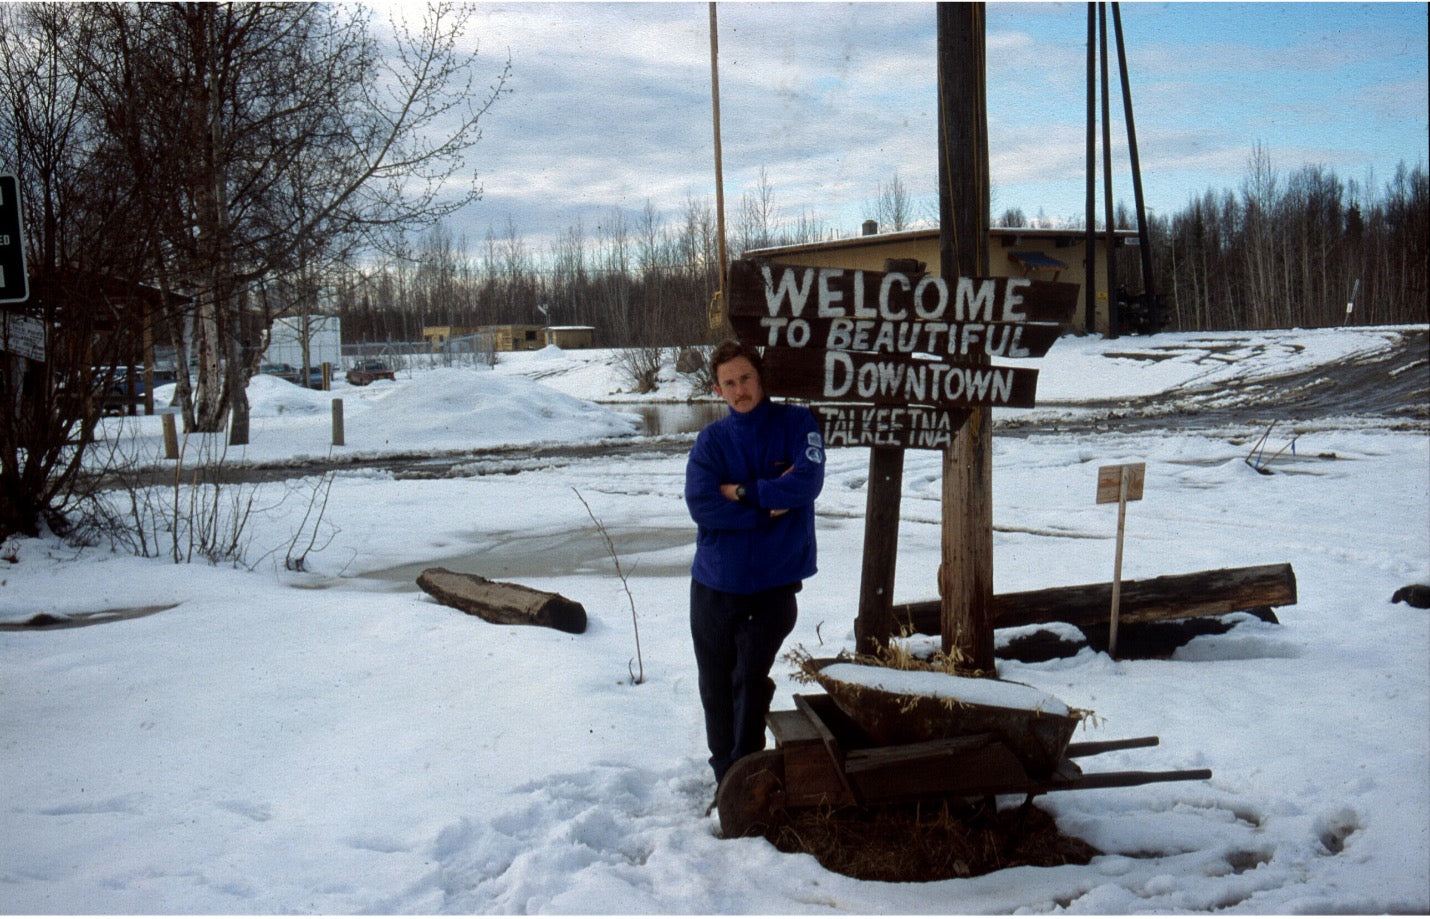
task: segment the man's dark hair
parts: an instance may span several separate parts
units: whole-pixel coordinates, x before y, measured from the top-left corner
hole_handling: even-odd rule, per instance
[[[761,355],[754,347],[736,339],[726,339],[716,346],[709,359],[710,374],[712,382],[718,384],[718,368],[723,364],[740,357],[746,358],[754,368],[763,384],[763,363]]]

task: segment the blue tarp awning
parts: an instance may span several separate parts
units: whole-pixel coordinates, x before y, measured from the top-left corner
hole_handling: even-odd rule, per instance
[[[1009,254],[1009,259],[1028,268],[1035,268],[1058,270],[1066,270],[1069,266],[1065,263],[1044,253],[1036,251],[1014,251]]]

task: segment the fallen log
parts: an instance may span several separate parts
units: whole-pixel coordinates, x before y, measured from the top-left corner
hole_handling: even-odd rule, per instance
[[[1198,636],[1226,634],[1241,620],[1226,615],[1217,617],[1198,617],[1126,624],[1119,633],[1117,656],[1121,659],[1166,658]],[[1100,653],[1109,650],[1109,628],[1107,622],[1079,628],[1083,639],[1077,640],[1044,628],[1018,634],[1000,643],[995,650],[995,657],[1031,663],[1073,656],[1084,646]],[[1269,606],[1242,611],[1270,624],[1279,624],[1277,617]]]
[[[1246,610],[1296,604],[1296,578],[1289,563],[1214,570],[1121,582],[1120,622],[1138,623],[1203,616],[1215,616]],[[993,595],[991,603],[995,629],[1062,621],[1084,629],[1100,627],[1105,631],[1110,615],[1112,583],[1108,582]],[[906,627],[911,632],[933,635],[941,632],[941,601],[933,600],[894,605],[893,612],[895,627]]]
[[[588,622],[584,606],[559,594],[540,591],[517,584],[492,581],[478,575],[455,572],[440,567],[426,569],[417,578],[418,586],[441,603],[493,623],[512,625],[537,625],[577,634],[583,633]]]

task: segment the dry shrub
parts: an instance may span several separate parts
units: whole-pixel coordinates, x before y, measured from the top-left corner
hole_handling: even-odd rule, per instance
[[[1086,864],[1100,852],[1081,840],[1060,833],[1050,815],[1031,804],[998,812],[987,800],[971,805],[962,801],[924,802],[920,804],[890,805],[876,808],[792,809],[786,822],[766,832],[766,838],[781,851],[811,854],[829,871],[864,880],[892,882],[920,882],[977,876],[1006,868],[1022,866],[1050,867],[1068,864]]]
[[[887,667],[898,670],[940,672],[955,676],[970,677],[984,675],[963,669],[961,651],[957,648],[952,649],[952,655],[937,651],[921,656],[905,641],[893,640],[876,648],[874,653],[851,653],[843,651],[831,659],[818,659],[801,646],[796,646],[784,655],[784,659],[793,666],[792,679],[805,684],[819,683],[818,672],[823,665],[832,661]]]

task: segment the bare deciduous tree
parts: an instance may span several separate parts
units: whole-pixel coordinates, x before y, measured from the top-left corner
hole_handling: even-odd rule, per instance
[[[109,282],[111,276],[132,277],[151,240],[148,227],[133,205],[133,183],[114,173],[118,145],[88,113],[85,62],[96,35],[84,27],[84,8],[58,4],[20,4],[0,7],[0,134],[5,171],[17,173],[26,221],[30,298],[20,309],[48,331],[44,363],[0,353],[0,400],[5,420],[0,426],[0,539],[13,532],[36,534],[42,524],[62,533],[68,528],[67,513],[88,489],[82,473],[83,454],[92,444],[103,397],[115,383],[133,388],[134,375],[118,379],[119,367],[136,363],[137,332],[151,328],[158,310],[136,286]]]
[[[104,6],[114,35],[139,36],[110,55],[119,64],[101,74],[115,110],[150,117],[155,107],[142,102],[156,94],[171,100],[176,135],[133,153],[148,160],[173,161],[182,183],[154,188],[154,212],[176,215],[165,227],[177,278],[194,292],[198,379],[194,387],[195,429],[213,432],[232,413],[231,440],[242,443],[247,437],[246,373],[237,297],[246,284],[287,271],[304,274],[295,310],[310,309],[311,271],[360,243],[378,243],[385,231],[429,224],[481,193],[474,181],[452,183],[465,169],[465,154],[480,136],[479,123],[505,89],[506,67],[485,92],[473,91],[475,55],[460,44],[472,11],[434,5],[416,28],[393,27],[394,50],[383,55],[366,12],[320,4],[219,6],[195,3],[150,7]],[[147,73],[124,94],[113,73]]]
[[[216,432],[228,421],[232,443],[247,442],[246,382],[260,334],[246,318],[245,301],[261,298],[263,282],[288,281],[293,311],[310,310],[314,291],[346,252],[402,238],[400,231],[428,225],[481,194],[465,157],[480,136],[479,123],[505,91],[509,61],[483,89],[465,36],[474,9],[434,5],[416,26],[394,25],[385,50],[363,9],[324,4],[172,4],[14,5],[0,19],[3,109],[28,212],[43,215],[29,227],[36,295],[31,304],[52,331],[54,352],[87,371],[100,357],[97,345],[125,343],[128,364],[161,325],[179,346],[190,342],[197,376],[189,381],[189,355],[177,347],[186,430]],[[0,445],[12,457],[56,454],[42,473],[16,471],[4,488],[27,497],[1,526],[31,531],[40,517],[61,517],[64,468],[77,469],[94,423],[83,378],[66,381],[51,368],[34,383],[6,371],[0,396],[32,417],[24,441]],[[179,298],[187,294],[189,338],[164,311]],[[140,279],[156,285],[163,295],[132,296]],[[46,395],[58,379],[65,384],[63,397]]]
[[[896,232],[908,229],[913,221],[913,202],[907,188],[896,171],[887,185],[881,183],[875,213],[875,217],[882,229]]]

